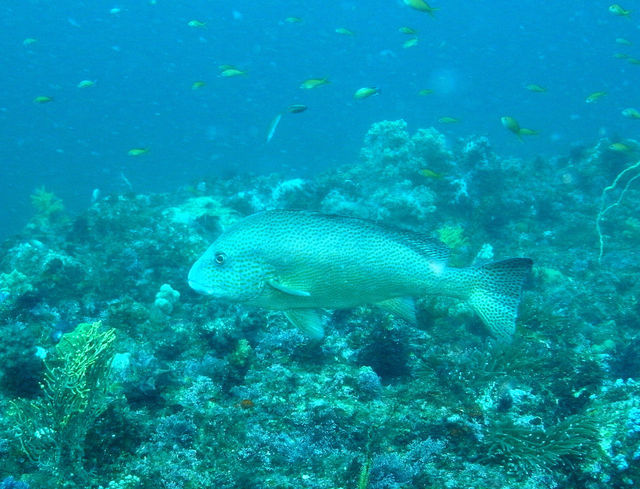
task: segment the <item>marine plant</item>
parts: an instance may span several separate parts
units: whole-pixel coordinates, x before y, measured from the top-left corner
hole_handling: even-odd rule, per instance
[[[61,199],[53,193],[46,190],[44,186],[41,186],[34,191],[29,197],[38,217],[49,219],[52,216],[64,210],[64,206]]]
[[[437,229],[438,238],[449,248],[453,250],[468,245],[468,240],[464,234],[464,228],[458,224],[446,224]]]
[[[87,481],[88,476],[83,464],[86,435],[109,404],[109,376],[115,330],[111,329],[103,331],[100,322],[80,324],[74,331],[64,335],[56,347],[51,359],[45,360],[45,375],[41,386],[42,396],[32,400],[18,399],[12,402],[11,414],[17,429],[17,440],[23,453],[33,462],[44,475],[51,477],[57,487],[66,487],[70,481],[81,484]]]
[[[570,416],[553,426],[543,429],[514,422],[510,420],[501,420],[490,424],[485,433],[484,442],[486,449],[486,459],[497,462],[506,462],[512,470],[529,472],[540,471],[547,471],[556,466],[566,463],[587,461],[594,456],[599,449],[600,437],[598,420],[595,416],[591,416],[587,414]]]
[[[366,455],[359,473],[357,489],[367,489],[369,486],[370,474],[372,466],[372,457],[368,452]]]

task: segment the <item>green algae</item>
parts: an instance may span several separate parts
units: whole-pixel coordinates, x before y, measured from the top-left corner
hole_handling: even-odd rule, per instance
[[[64,210],[64,206],[62,200],[53,193],[46,190],[45,187],[39,187],[31,194],[30,199],[38,217],[45,219],[51,219],[54,215],[58,214]]]

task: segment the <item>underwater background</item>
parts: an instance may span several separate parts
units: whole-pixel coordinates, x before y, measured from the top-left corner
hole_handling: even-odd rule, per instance
[[[373,121],[403,119],[413,128],[434,126],[453,140],[473,134],[488,136],[499,154],[521,156],[566,154],[575,146],[592,144],[602,134],[615,139],[632,137],[638,121],[619,116],[622,109],[637,106],[640,88],[637,77],[637,20],[609,13],[607,3],[562,2],[446,2],[432,16],[399,2],[317,2],[287,1],[257,5],[253,2],[177,1],[137,2],[7,1],[0,4],[0,33],[3,67],[0,120],[3,130],[0,217],[4,234],[18,230],[31,211],[27,195],[44,184],[76,211],[86,206],[95,187],[106,193],[125,189],[124,175],[135,191],[168,191],[203,176],[282,170],[291,175],[311,174],[328,167],[353,162],[364,134]],[[268,125],[278,112],[293,103],[306,104],[309,111],[283,120],[270,144],[264,143]],[[522,144],[500,125],[501,116],[513,116],[522,126],[541,132]],[[380,94],[363,100],[353,100],[354,91],[362,87],[379,87]],[[331,83],[311,90],[298,88],[305,79],[327,77]],[[234,65],[247,76],[219,77],[220,65]],[[149,148],[142,159],[128,156],[130,148]],[[608,93],[596,103],[584,103],[593,92]],[[524,87],[535,83],[547,92],[533,93]],[[39,96],[53,97],[52,103],[33,103]],[[438,122],[443,116],[460,120],[452,124]],[[416,34],[399,33],[399,27],[410,27]],[[415,37],[418,45],[403,48],[404,43]],[[200,89],[191,89],[197,80],[206,83]],[[77,87],[83,81],[95,82],[94,86]],[[342,27],[353,34],[337,34]],[[420,89],[434,92],[421,97]],[[190,27],[192,20],[205,25]]]
[[[312,488],[317,489],[630,487],[640,482],[640,217],[640,83],[639,3],[499,1],[279,2],[5,0],[0,6],[0,129],[0,488]],[[212,300],[198,295],[186,285],[189,268],[219,234],[244,216],[267,209],[299,209],[364,218],[438,238],[451,249],[450,265],[464,268],[518,255],[535,260],[521,302],[516,334],[511,342],[496,341],[467,306],[440,296],[419,299],[417,326],[371,306],[327,312],[324,339],[312,340],[289,324],[281,313]]]

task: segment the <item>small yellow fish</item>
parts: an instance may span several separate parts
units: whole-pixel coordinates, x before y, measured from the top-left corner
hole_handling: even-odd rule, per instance
[[[624,117],[632,119],[640,119],[640,113],[637,109],[633,108],[626,108],[621,112]]]
[[[302,82],[299,87],[303,89],[311,89],[316,88],[323,85],[329,84],[331,82],[326,78],[321,78],[319,79],[308,79]]]
[[[599,100],[603,97],[607,95],[607,92],[603,91],[598,91],[593,93],[586,97],[585,102],[590,104],[593,103],[597,102]]]
[[[79,82],[77,86],[79,88],[89,88],[95,86],[95,81],[89,80],[83,80]]]
[[[608,146],[609,149],[616,152],[625,153],[631,152],[633,148],[629,145],[621,142],[616,142]]]
[[[640,65],[640,59],[635,58],[631,57],[628,57],[627,59],[628,63],[635,65]]]
[[[520,126],[518,122],[515,118],[508,116],[505,116],[501,117],[501,122],[504,127],[510,131],[517,135],[519,135],[520,131]]]
[[[613,57],[617,59],[625,59],[629,58],[629,55],[624,53],[614,53]]]
[[[630,10],[626,10],[623,8],[618,4],[613,4],[611,5],[610,5],[608,11],[617,16],[628,17],[630,16],[631,12]]]
[[[197,20],[192,20],[187,23],[187,24],[189,27],[196,28],[202,28],[206,26],[206,22],[204,22]]]
[[[197,90],[206,86],[206,83],[203,81],[198,80],[200,81],[196,81],[191,85],[191,89],[193,90]]]
[[[379,89],[375,87],[364,87],[357,90],[356,91],[353,96],[354,99],[363,99],[379,93]]]
[[[33,99],[33,102],[39,104],[43,104],[48,103],[53,101],[53,97],[47,96],[38,96]]]
[[[37,39],[33,38],[27,38],[23,40],[23,45],[26,47],[30,46],[37,43],[38,42]]]
[[[434,93],[434,90],[432,89],[420,89],[418,93],[419,95],[424,96],[429,95]]]
[[[437,120],[441,123],[448,124],[452,124],[460,122],[460,120],[456,118],[447,116],[443,116],[445,117],[441,117]]]
[[[417,35],[417,31],[411,27],[403,26],[398,29],[398,31],[401,33],[409,35]]]
[[[525,86],[526,89],[532,92],[541,93],[543,93],[547,91],[547,89],[539,85],[535,84],[529,84]]]
[[[443,174],[436,172],[431,169],[425,168],[418,171],[418,173],[422,176],[429,178],[435,179],[439,179],[443,178]]]
[[[415,47],[418,43],[419,42],[417,37],[415,38],[413,38],[406,41],[402,44],[402,47],[406,49],[407,48]]]
[[[285,22],[293,24],[296,23],[301,23],[302,21],[303,20],[299,17],[287,17],[286,19],[285,17]]]
[[[342,35],[353,36],[354,34],[354,32],[346,28],[342,27],[339,27],[335,29],[335,31],[336,33]]]
[[[439,10],[438,8],[434,8],[429,5],[425,0],[404,0],[405,4],[414,9],[419,11],[426,12],[433,17],[435,11]]]
[[[134,156],[135,157],[140,156],[149,152],[149,148],[133,148],[128,151],[128,155],[130,156]]]
[[[617,38],[616,37],[615,42],[620,45],[631,46],[632,44],[632,42],[624,38]]]
[[[530,136],[540,134],[536,130],[525,128],[521,128],[519,123],[515,118],[508,116],[501,117],[501,122],[504,127],[518,136],[518,137],[522,142],[522,136]]]
[[[303,112],[307,110],[307,106],[302,104],[292,104],[287,107],[287,112],[292,113],[299,113]]]
[[[243,75],[247,75],[247,71],[240,70],[236,68],[229,68],[222,70],[219,75],[219,76],[224,77],[234,77]]]

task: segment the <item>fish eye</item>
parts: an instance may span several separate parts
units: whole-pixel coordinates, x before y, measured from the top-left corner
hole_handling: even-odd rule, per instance
[[[226,261],[226,254],[222,252],[219,252],[214,255],[214,260],[216,264],[221,265]]]

